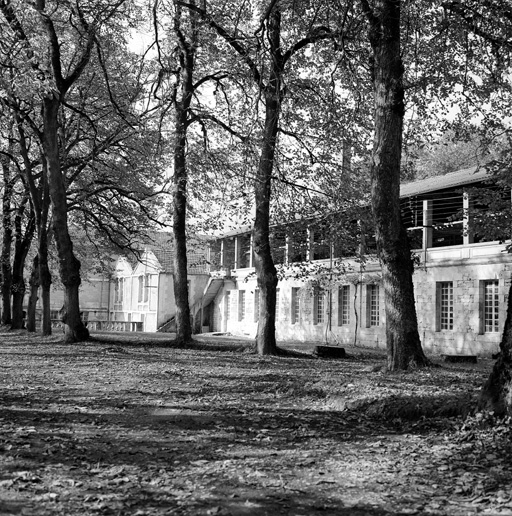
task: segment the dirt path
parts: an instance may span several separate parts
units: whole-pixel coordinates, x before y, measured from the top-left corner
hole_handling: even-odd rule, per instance
[[[369,352],[334,361],[299,358],[261,358],[240,349],[232,341],[194,350],[177,350],[138,341],[97,342],[68,347],[56,341],[0,330],[0,514],[88,516],[93,515],[311,515],[492,514],[512,514],[509,428],[505,425],[489,428],[474,417],[465,423],[453,414],[472,397],[489,372],[491,361],[480,361],[479,365],[435,368],[419,373],[389,375],[372,369],[383,357]]]

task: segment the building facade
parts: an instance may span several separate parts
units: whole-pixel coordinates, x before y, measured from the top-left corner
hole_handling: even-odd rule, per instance
[[[497,352],[506,313],[506,305],[512,273],[512,257],[508,254],[506,244],[487,240],[473,231],[471,223],[472,189],[484,186],[489,178],[485,170],[468,169],[403,185],[401,189],[402,218],[409,232],[417,263],[413,277],[420,335],[424,349],[432,353],[490,355]],[[280,226],[273,229],[273,251],[281,279],[278,285],[276,323],[277,339],[283,341],[308,341],[381,348],[386,346],[384,299],[379,263],[371,254],[371,242],[364,264],[354,256],[338,253],[336,243],[325,241],[313,222],[302,233]],[[256,335],[259,313],[259,296],[252,260],[250,227],[224,235],[213,244],[210,251],[210,263],[219,263],[211,275],[216,282],[214,295],[206,296],[202,311],[208,315],[208,330],[252,337]]]
[[[83,280],[80,289],[80,306],[83,319],[91,331],[139,331],[150,332],[174,330],[176,309],[174,293],[174,249],[172,236],[164,233],[152,234],[152,245],[146,245],[137,258],[133,255],[131,259],[121,255],[115,259],[112,274],[91,276]],[[188,256],[188,272],[189,302],[195,318],[200,311],[198,307],[202,300],[204,291],[210,278],[206,261],[206,249],[204,243],[196,244]],[[56,287],[51,296],[52,318],[55,326],[61,326],[60,315],[63,304],[63,291]]]
[[[118,258],[112,279],[112,286],[109,300],[108,321],[95,322],[89,318],[89,328],[94,329],[103,329],[152,332],[173,330],[176,311],[173,274],[172,251],[152,250],[146,249],[138,261],[132,264],[124,257]],[[188,281],[189,291],[189,306],[194,307],[201,298],[209,278],[206,268],[203,263],[202,267],[193,266],[189,267]]]

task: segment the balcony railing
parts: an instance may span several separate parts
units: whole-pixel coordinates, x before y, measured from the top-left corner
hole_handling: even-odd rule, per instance
[[[133,321],[123,321],[89,320],[84,322],[90,331],[104,331],[127,332],[143,332],[143,322]],[[64,323],[59,319],[52,319],[52,329],[64,329]]]
[[[91,321],[90,319],[87,323],[87,326],[90,331],[105,331],[128,332],[143,332],[143,322],[133,321]]]
[[[231,276],[231,270],[233,269],[224,266],[216,265],[211,265],[210,270],[210,275],[215,278],[226,278]]]

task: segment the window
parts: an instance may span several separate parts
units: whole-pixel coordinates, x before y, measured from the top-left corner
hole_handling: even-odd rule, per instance
[[[481,333],[495,332],[499,332],[499,284],[497,280],[480,281],[481,309]]]
[[[430,211],[431,221],[433,228],[433,247],[438,247],[463,244],[463,223],[462,219],[463,205],[463,194],[456,191],[443,192],[435,193],[430,206]]]
[[[138,279],[138,302],[142,302],[143,301],[144,285],[144,276],[139,276]]]
[[[323,291],[317,290],[314,295],[314,324],[323,324],[325,321],[325,296]]]
[[[338,290],[338,326],[350,324],[350,303],[349,305],[350,285],[343,285]]]
[[[222,258],[222,247],[221,240],[216,240],[211,242],[210,241],[208,252],[208,259],[211,272],[212,271],[216,271],[221,268]]]
[[[232,237],[223,240],[222,248],[223,268],[229,270],[234,268],[235,264],[235,239]]]
[[[275,264],[284,264],[286,260],[287,250],[287,241],[286,232],[278,229],[274,229],[270,235],[270,242],[272,257]]]
[[[299,288],[293,287],[291,291],[291,323],[294,324],[298,323],[300,320],[300,307]]]
[[[400,200],[400,203],[402,222],[406,228],[411,249],[421,249],[423,246],[423,229],[424,224],[423,217],[423,212],[424,208],[423,204],[423,200],[415,196],[411,197],[407,197]]]
[[[238,268],[246,268],[250,267],[251,242],[251,235],[250,234],[246,235],[242,235],[238,237],[238,265],[237,263]]]
[[[351,221],[346,221],[342,227],[336,229],[337,236],[333,242],[333,256],[339,258],[356,256],[360,250],[361,240],[361,228],[359,223],[356,219]]]
[[[231,291],[227,290],[225,296],[225,316],[226,320],[230,320],[231,316]]]
[[[312,247],[311,252],[311,256],[313,260],[321,259],[325,259],[329,258],[331,254],[329,237],[327,227],[317,227],[311,230],[312,236],[311,241],[312,239],[311,245]]]
[[[149,274],[145,274],[138,277],[138,303],[144,303],[148,302],[149,298]]]
[[[453,282],[438,282],[436,285],[436,319],[437,331],[446,330],[453,330]]]
[[[279,314],[280,298],[280,289],[278,288],[276,288],[276,309],[275,307],[276,315],[276,320],[280,319],[279,318]]]
[[[246,313],[246,294],[245,290],[241,290],[239,291],[238,306],[238,311],[239,321],[243,321],[245,319]]]
[[[258,322],[259,321],[260,301],[260,291],[259,289],[255,289],[254,296],[254,322]]]
[[[124,297],[124,286],[125,278],[116,278],[114,286],[114,303],[117,304],[122,304]]]
[[[151,283],[149,274],[145,274],[147,275],[144,275],[144,279],[145,283],[144,288],[144,296],[143,298],[144,302],[148,302],[149,301],[150,283]]]
[[[367,327],[380,326],[380,318],[379,295],[380,290],[378,285],[367,285]]]
[[[301,262],[307,260],[308,256],[309,242],[307,229],[303,227],[299,226],[291,226],[289,229],[289,262]]]

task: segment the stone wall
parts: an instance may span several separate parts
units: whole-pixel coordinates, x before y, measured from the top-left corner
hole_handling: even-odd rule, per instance
[[[413,278],[415,289],[419,333],[425,351],[438,354],[472,354],[487,356],[497,352],[506,313],[506,307],[512,272],[512,257],[504,251],[504,246],[474,244],[470,250],[461,246],[455,248],[437,249],[416,268]],[[325,298],[325,323],[315,325],[315,293],[310,280],[286,279],[279,282],[279,303],[276,326],[277,340],[282,341],[302,341],[381,348],[385,348],[385,318],[383,289],[379,288],[379,325],[369,326],[368,285],[380,285],[379,267],[372,263],[363,271],[358,273],[354,266],[348,274],[335,276],[329,284],[323,286]],[[215,331],[227,331],[236,335],[255,336],[257,329],[254,313],[254,293],[257,280],[244,271],[233,271],[235,281],[230,281],[219,293],[214,303],[214,321]],[[499,298],[499,332],[484,332],[482,322],[482,281],[498,280]],[[437,290],[439,282],[451,282],[453,286],[453,329],[439,329],[439,312]],[[349,284],[350,314],[349,325],[339,322],[338,287]],[[292,288],[300,289],[300,315],[297,321],[292,320]],[[239,317],[239,289],[246,290],[246,316],[242,321]],[[231,290],[231,318],[227,322],[225,316],[225,292]]]

